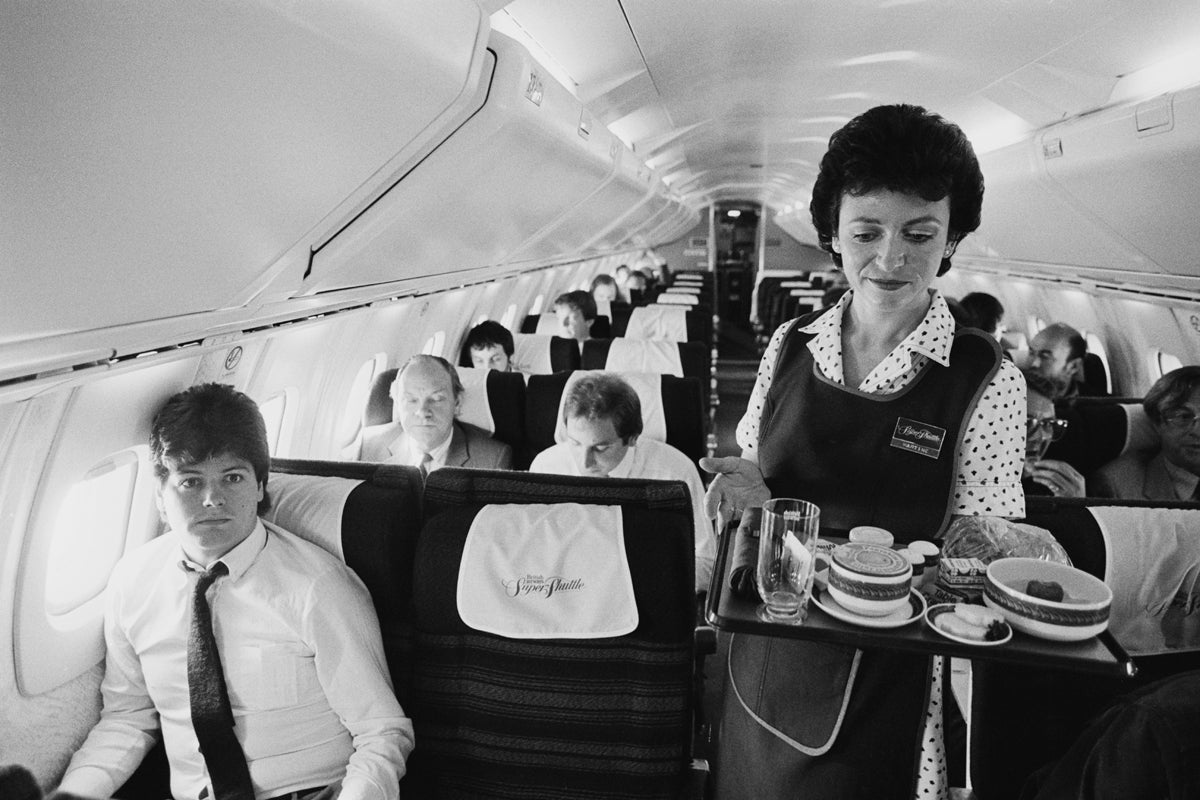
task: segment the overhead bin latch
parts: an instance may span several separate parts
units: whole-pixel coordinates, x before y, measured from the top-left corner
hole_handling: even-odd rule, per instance
[[[525,97],[535,105],[540,107],[544,93],[542,80],[536,71],[531,71],[529,81],[525,93]]]
[[[1139,137],[1154,135],[1167,132],[1173,129],[1173,95],[1166,94],[1137,105],[1135,111],[1135,117],[1137,133]]]

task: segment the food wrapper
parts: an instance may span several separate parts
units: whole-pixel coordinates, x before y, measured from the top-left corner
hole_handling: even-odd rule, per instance
[[[1012,557],[1029,557],[1071,565],[1070,557],[1049,531],[1029,524],[1013,522],[998,517],[968,516],[956,519],[946,534],[942,550],[944,558],[977,558],[986,565],[999,558]]]

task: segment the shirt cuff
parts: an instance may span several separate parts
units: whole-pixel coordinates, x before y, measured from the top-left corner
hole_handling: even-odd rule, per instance
[[[63,778],[57,789],[61,791],[89,798],[110,798],[115,791],[117,787],[113,785],[111,777],[105,769],[98,767],[85,765],[70,770]]]

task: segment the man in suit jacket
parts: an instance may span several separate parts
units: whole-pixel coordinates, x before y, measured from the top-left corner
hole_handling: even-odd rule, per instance
[[[491,438],[486,431],[456,419],[460,409],[463,387],[455,369],[443,358],[427,355],[416,355],[399,370],[390,390],[394,406],[394,422],[364,428],[360,460],[417,466],[427,473],[444,465],[492,469],[510,469],[513,455],[509,445]]]
[[[1177,500],[1200,501],[1200,403],[1200,366],[1188,366],[1167,373],[1152,386],[1143,401],[1143,407],[1160,436],[1161,448],[1158,454],[1129,453],[1102,467],[1092,479],[1098,496],[1126,499]]]

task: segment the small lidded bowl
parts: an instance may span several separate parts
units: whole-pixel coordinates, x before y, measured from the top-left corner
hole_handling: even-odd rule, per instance
[[[837,546],[832,552],[828,581],[829,593],[832,599],[848,611],[864,616],[884,616],[902,608],[908,603],[912,579],[912,566],[907,558],[894,550],[877,544],[853,542]]]
[[[1107,629],[1113,593],[1103,581],[1072,566],[1031,558],[1000,558],[988,565],[984,586],[984,603],[1002,614],[1012,627],[1036,637],[1065,642],[1085,640]]]

